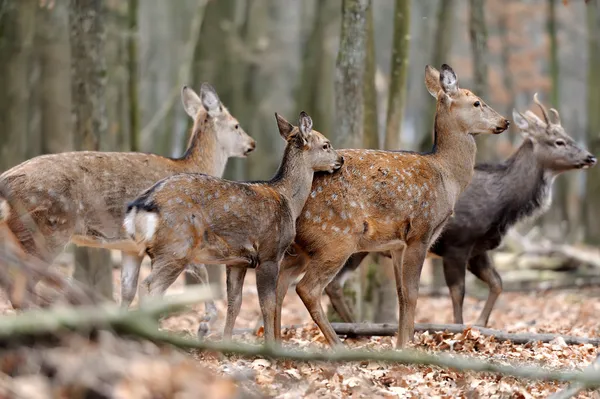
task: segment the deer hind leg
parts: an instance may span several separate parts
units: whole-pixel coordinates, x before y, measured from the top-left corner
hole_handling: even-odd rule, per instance
[[[121,284],[121,306],[128,309],[136,295],[141,264],[144,257],[134,253],[122,252]]]
[[[247,269],[246,267],[236,266],[230,266],[228,265],[226,269],[227,301],[227,311],[225,327],[223,337],[224,340],[231,340],[235,322],[240,312],[242,301],[242,293],[243,285]]]
[[[271,344],[275,343],[275,321],[276,299],[276,291],[280,261],[271,260],[261,262],[256,269],[256,278],[259,301],[264,323],[264,330],[265,344]]]
[[[353,255],[347,260],[342,269],[326,287],[325,290],[335,311],[339,314],[342,320],[347,323],[355,323],[355,320],[353,312],[344,297],[343,290],[344,283],[348,275],[357,269],[368,254],[367,252],[361,252]]]
[[[152,272],[142,281],[140,288],[140,300],[143,300],[149,297],[161,296],[173,283],[183,271],[187,263],[187,259],[169,259],[163,256],[155,256],[152,260]]]
[[[472,257],[468,263],[469,270],[477,277],[488,285],[489,289],[488,297],[483,310],[474,325],[485,327],[489,320],[490,315],[497,300],[502,291],[502,280],[496,269],[494,268],[492,260],[487,252]]]
[[[274,323],[275,325],[275,339],[281,342],[282,307],[284,299],[286,295],[290,285],[304,270],[308,260],[306,256],[286,255],[282,262],[278,277],[276,291],[276,307]]]
[[[453,307],[453,311],[454,323],[459,324],[463,324],[463,305],[465,293],[465,274],[468,255],[468,251],[462,251],[458,250],[453,253],[445,255],[443,259],[443,269],[446,283],[448,287]]]
[[[192,285],[199,284],[206,287],[210,287],[208,275],[208,272],[204,264],[191,264],[186,268],[185,279],[186,285]],[[217,320],[217,309],[214,301],[211,299],[204,302],[205,309],[205,313],[201,321],[197,331],[197,335],[199,339],[204,338],[210,331],[212,325]]]
[[[398,337],[396,345],[398,349],[404,348],[413,338],[414,334],[415,309],[417,303],[421,270],[427,253],[428,245],[421,242],[414,242],[407,246],[402,250],[392,251],[392,255],[397,287],[399,307],[399,324]]]
[[[347,253],[338,250],[336,254],[329,254],[324,260],[320,253],[315,255],[306,268],[306,273],[297,286],[296,290],[309,312],[311,316],[322,332],[328,342],[333,347],[344,346],[329,322],[321,303],[321,299],[325,286],[330,283],[343,266],[348,257]]]

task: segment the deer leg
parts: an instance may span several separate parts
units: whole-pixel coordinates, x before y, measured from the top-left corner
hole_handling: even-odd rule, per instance
[[[122,252],[121,284],[121,306],[127,309],[131,304],[136,294],[140,269],[143,257],[133,253]]]
[[[205,264],[190,264],[186,269],[185,277],[186,285],[192,285],[199,284],[210,288],[208,273]],[[217,309],[214,301],[211,299],[204,302],[205,309],[205,313],[201,321],[197,331],[197,335],[200,339],[207,335],[210,331],[210,329],[217,317]]]
[[[231,340],[235,322],[240,312],[242,301],[242,292],[243,284],[247,269],[246,267],[228,266],[226,268],[227,301],[227,309],[226,322],[223,337],[224,340]]]
[[[394,267],[398,295],[399,307],[399,325],[398,336],[396,347],[398,349],[404,348],[408,342],[412,341],[414,334],[415,310],[418,297],[419,285],[421,271],[426,255],[428,247],[426,243],[416,242],[407,246],[402,250],[392,251],[392,256]]]
[[[297,257],[286,256],[281,264],[281,267],[278,276],[276,291],[276,308],[274,321],[275,329],[274,334],[276,340],[281,341],[282,306],[286,295],[290,285],[304,270],[306,263],[305,258],[298,259]]]
[[[353,313],[343,295],[343,287],[348,275],[357,269],[368,254],[366,251],[361,253],[353,254],[345,263],[342,269],[326,287],[325,290],[335,311],[339,314],[343,321],[347,323],[354,323],[355,319]]]
[[[339,347],[343,345],[340,339],[329,322],[321,303],[321,297],[325,287],[335,276],[343,266],[346,259],[345,255],[342,251],[338,251],[337,258],[330,253],[327,260],[321,260],[317,257],[312,259],[307,268],[306,273],[297,285],[296,290],[309,312],[311,316],[322,332],[329,344],[333,347]]]
[[[259,301],[264,322],[264,330],[265,344],[269,343],[271,344],[275,343],[275,321],[276,299],[276,292],[279,268],[279,262],[275,261],[264,261],[256,269],[256,274],[257,288],[259,297]]]
[[[475,256],[469,259],[468,266],[469,270],[477,277],[488,285],[489,289],[488,297],[483,310],[474,325],[485,327],[487,324],[495,303],[502,291],[502,280],[496,269],[494,268],[492,260],[487,252]]]
[[[149,296],[149,297],[160,296],[168,289],[183,271],[187,263],[188,263],[186,259],[169,260],[156,256],[152,261],[152,272],[143,281],[140,287],[140,299],[142,300]]]
[[[453,307],[454,323],[459,324],[463,324],[463,305],[465,293],[465,275],[468,253],[458,251],[454,254],[445,255],[443,259],[443,267],[446,283],[448,287]]]

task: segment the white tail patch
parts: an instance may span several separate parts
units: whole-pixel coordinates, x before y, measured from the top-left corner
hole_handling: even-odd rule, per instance
[[[137,243],[143,242],[145,243],[151,241],[155,234],[158,226],[158,216],[156,213],[148,212],[142,210],[138,211],[137,209],[133,208],[126,216],[123,224],[128,235],[132,237]]]
[[[3,199],[0,199],[0,222],[2,222],[8,219],[10,212],[10,207],[7,200]]]

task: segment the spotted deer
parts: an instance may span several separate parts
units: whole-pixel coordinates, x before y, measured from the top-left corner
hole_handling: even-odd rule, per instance
[[[278,280],[277,311],[275,318],[276,336],[280,337],[281,306],[290,281],[305,270],[305,274],[296,287],[297,292],[330,345],[342,345],[340,340],[328,321],[321,305],[321,296],[324,289],[340,270],[348,258],[355,252],[391,251],[395,271],[399,305],[399,326],[397,347],[404,347],[412,338],[414,330],[414,315],[418,293],[420,272],[428,249],[452,215],[455,203],[472,178],[476,149],[474,134],[500,133],[508,128],[510,122],[496,112],[469,90],[459,88],[457,77],[452,68],[444,64],[439,72],[431,66],[425,67],[425,84],[430,94],[437,99],[434,129],[434,147],[428,154],[403,151],[383,151],[356,149],[339,151],[345,160],[345,166],[339,173],[315,177],[309,198],[297,223],[294,251],[284,259]]]
[[[490,287],[488,297],[475,325],[486,327],[495,303],[502,291],[502,280],[494,266],[489,252],[499,246],[508,229],[523,219],[537,217],[549,209],[551,202],[552,185],[556,176],[564,172],[592,167],[597,163],[596,157],[580,147],[566,132],[562,125],[558,111],[552,108],[548,111],[534,94],[534,101],[541,110],[543,120],[529,110],[523,114],[513,109],[513,118],[521,132],[524,140],[517,150],[504,162],[493,164],[478,164],[471,183],[459,198],[454,210],[454,216],[446,225],[440,237],[430,249],[431,256],[443,257],[444,272],[453,306],[455,324],[463,324],[463,303],[465,292],[465,273],[467,269]],[[343,297],[342,287],[347,275],[357,268],[367,252],[355,254],[348,260],[341,271],[327,287],[326,291],[334,307],[345,322],[353,322],[353,316]]]
[[[0,202],[5,221],[27,252],[50,264],[69,242],[84,246],[121,250],[123,255],[122,276],[122,304],[128,307],[135,295],[140,266],[143,258],[134,242],[129,239],[122,227],[126,203],[160,179],[180,172],[199,172],[218,176],[222,176],[228,157],[244,157],[255,148],[255,141],[243,131],[239,123],[223,105],[214,89],[209,84],[203,83],[199,95],[190,88],[184,86],[181,93],[183,105],[188,115],[195,120],[187,149],[182,157],[174,159],[153,154],[139,153],[102,152],[80,151],[39,156],[18,165],[0,175],[0,185],[5,186],[5,195],[0,198]],[[25,213],[34,221],[35,232],[23,225]],[[34,242],[35,235],[41,238]]]
[[[302,111],[299,120],[299,127],[294,126],[275,113],[280,134],[287,142],[282,161],[276,174],[269,182],[234,182],[200,174],[179,174],[159,181],[128,205],[124,225],[129,235],[152,259],[152,272],[141,284],[140,295],[162,295],[187,266],[197,264],[225,264],[230,266],[227,275],[228,293],[236,281],[243,278],[248,267],[256,269],[257,286],[264,323],[266,343],[274,341],[274,321],[277,277],[280,263],[295,234],[295,223],[310,193],[313,176],[318,171],[334,172],[342,167],[343,159],[331,146],[329,141],[321,133],[312,130],[312,119]],[[234,310],[239,313],[239,306]]]

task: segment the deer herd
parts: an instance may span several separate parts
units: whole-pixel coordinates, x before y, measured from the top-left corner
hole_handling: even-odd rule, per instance
[[[595,166],[596,158],[578,145],[563,129],[557,110],[547,109],[534,97],[544,119],[529,110],[524,113],[513,110],[513,120],[523,136],[523,143],[506,161],[495,164],[475,164],[475,134],[499,134],[508,129],[510,123],[471,91],[459,87],[456,73],[445,63],[439,71],[429,65],[425,69],[425,86],[436,101],[433,148],[427,153],[357,149],[335,150],[324,135],[313,129],[311,117],[301,111],[296,127],[276,113],[278,131],[287,144],[278,171],[270,181],[235,182],[221,178],[229,157],[246,157],[257,143],[246,134],[209,84],[202,84],[199,95],[186,86],[181,93],[184,109],[194,122],[187,150],[181,158],[173,159],[152,154],[86,151],[38,156],[16,166],[0,175],[0,229],[26,254],[50,266],[68,243],[122,251],[121,304],[128,309],[136,295],[143,256],[149,255],[152,271],[139,286],[140,299],[163,294],[183,271],[197,275],[203,284],[208,284],[206,265],[226,264],[227,308],[224,338],[230,340],[241,305],[243,281],[248,268],[254,268],[266,343],[280,341],[282,303],[291,283],[301,277],[295,289],[330,346],[342,345],[320,304],[323,290],[344,321],[353,322],[353,316],[342,295],[343,282],[369,252],[381,252],[392,259],[396,280],[399,310],[397,348],[403,348],[412,339],[421,270],[426,257],[441,257],[453,307],[455,323],[463,323],[462,309],[466,268],[489,286],[489,296],[476,325],[486,326],[503,284],[488,252],[498,246],[509,228],[524,218],[541,214],[550,207],[552,182],[561,172]],[[35,304],[17,297],[15,285],[6,280],[1,282],[14,308],[26,308]],[[213,302],[206,302],[206,314],[197,332],[200,337],[208,332],[217,312]],[[34,290],[37,281],[30,279],[28,288]]]

